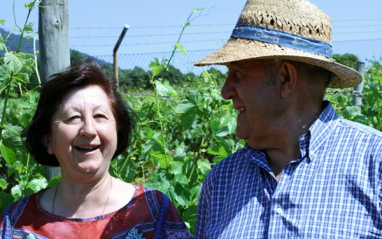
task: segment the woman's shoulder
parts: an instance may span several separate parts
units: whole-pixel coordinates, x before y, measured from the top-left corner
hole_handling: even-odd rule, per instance
[[[133,185],[135,188],[135,192],[134,196],[136,197],[143,196],[147,199],[151,199],[156,200],[160,203],[162,203],[162,201],[169,201],[171,202],[169,198],[162,192],[158,190],[139,185]]]
[[[21,198],[7,207],[0,217],[0,229],[2,230],[5,225],[11,226],[15,226],[15,225],[20,218],[24,218],[21,216],[26,213],[31,214],[35,213],[38,209],[37,200],[37,195],[39,192],[32,194]]]
[[[37,198],[39,193],[46,190],[46,189],[40,191],[27,196],[25,196],[19,199],[7,207],[7,209],[3,212],[4,216],[7,212],[12,212],[16,210],[19,211],[23,211],[24,208],[28,205],[28,207],[33,206],[37,206]],[[27,204],[29,203],[29,205]]]

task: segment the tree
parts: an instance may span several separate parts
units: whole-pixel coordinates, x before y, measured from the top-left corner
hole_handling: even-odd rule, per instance
[[[356,69],[357,65],[357,62],[359,62],[359,58],[355,55],[353,54],[347,53],[342,55],[340,54],[334,54],[333,57],[337,62],[352,68],[355,69]]]
[[[119,78],[119,86],[121,91],[123,92],[127,92],[132,89],[146,89],[153,86],[150,85],[150,79],[147,73],[143,68],[139,67],[136,67],[132,70],[125,70],[120,73]]]

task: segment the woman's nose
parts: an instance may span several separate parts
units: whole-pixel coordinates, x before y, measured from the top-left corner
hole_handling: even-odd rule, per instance
[[[84,137],[91,138],[89,137],[94,137],[96,134],[95,124],[94,120],[90,119],[86,119],[83,121],[83,125],[80,131],[80,135]]]

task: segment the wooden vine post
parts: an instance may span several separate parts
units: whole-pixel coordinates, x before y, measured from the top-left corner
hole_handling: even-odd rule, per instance
[[[46,83],[49,79],[51,75],[59,72],[70,66],[69,28],[69,23],[68,0],[42,0],[40,5],[46,8],[39,8],[39,35],[40,67],[39,67],[42,84]],[[55,177],[60,175],[60,167],[51,167],[45,166],[45,175],[48,181]]]

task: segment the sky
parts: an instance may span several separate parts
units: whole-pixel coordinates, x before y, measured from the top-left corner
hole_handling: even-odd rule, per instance
[[[178,38],[183,24],[194,8],[205,8],[198,13],[193,14],[191,25],[185,29],[181,42],[187,51],[206,49],[218,49],[227,41],[247,0],[184,0],[180,1],[170,0],[142,0],[138,1],[116,0],[103,1],[97,0],[69,0],[69,39],[71,48],[92,55],[111,55],[115,44],[125,24],[130,26],[118,51],[119,54],[143,53],[148,52],[169,52]],[[310,0],[321,9],[332,19],[333,27],[333,41],[334,52],[336,52],[336,42],[341,42],[378,39],[382,40],[382,0]],[[4,28],[10,30],[14,25],[12,10],[13,0],[0,0],[1,9],[0,18],[6,20]],[[26,11],[24,4],[29,1],[15,0],[16,21],[20,24],[25,21]],[[36,8],[31,15],[30,21],[35,23],[35,30],[38,31],[38,11]],[[381,55],[379,47],[372,50],[377,57]],[[380,41],[373,40],[369,45],[374,43],[380,45]],[[338,53],[344,53],[338,47]]]

